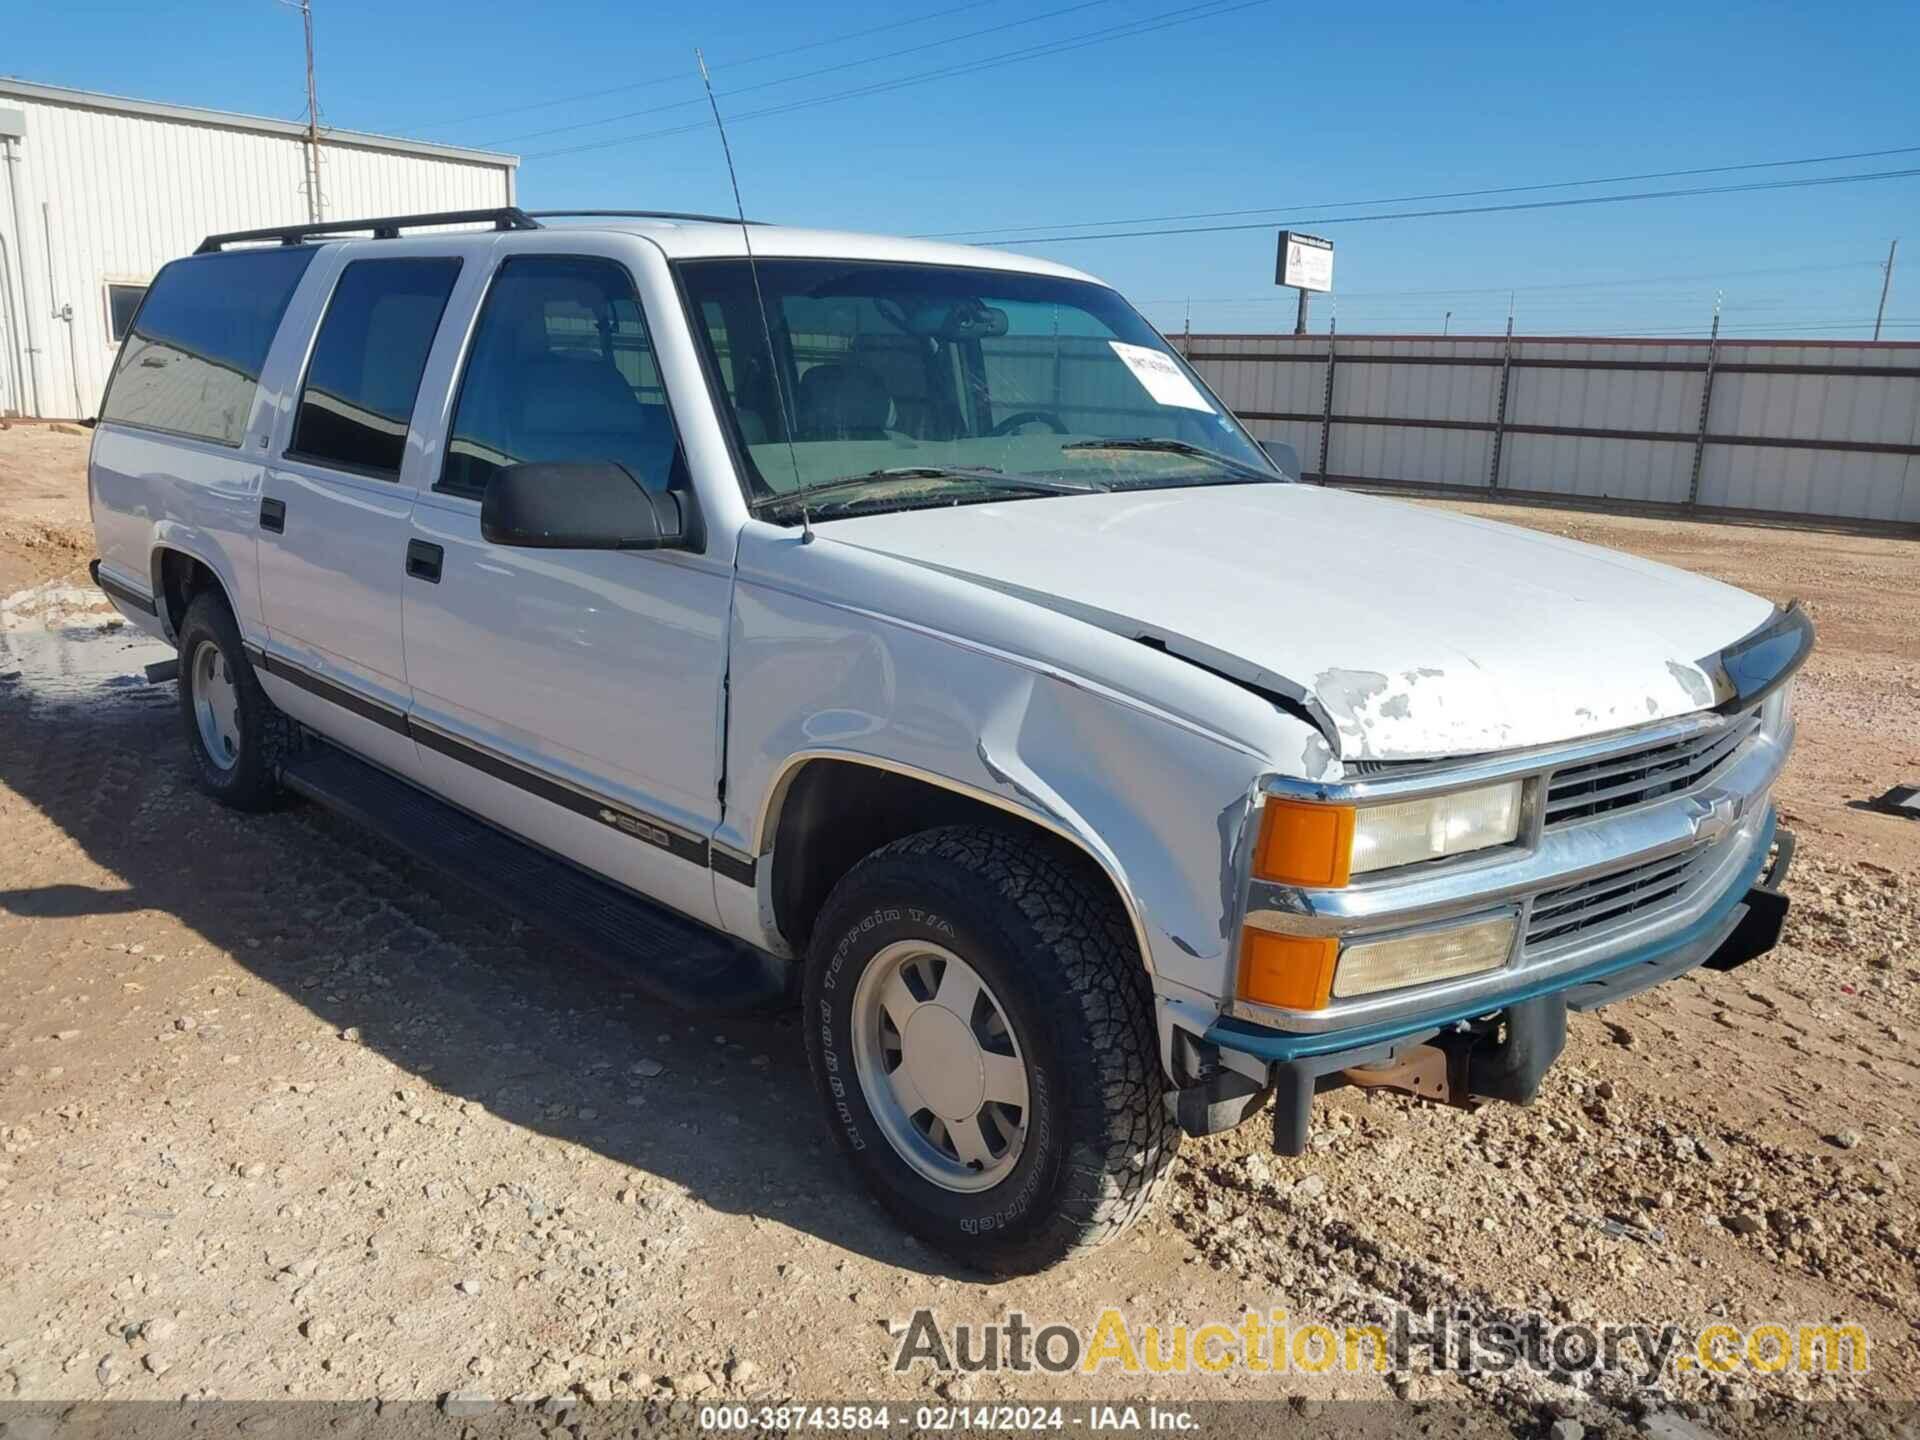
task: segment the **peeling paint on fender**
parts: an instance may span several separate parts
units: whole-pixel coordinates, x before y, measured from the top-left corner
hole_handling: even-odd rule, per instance
[[[1320,673],[1314,683],[1315,693],[1343,736],[1349,736],[1357,740],[1364,739],[1365,727],[1360,714],[1374,698],[1385,693],[1390,683],[1388,675],[1377,671],[1329,669]]]
[[[1336,758],[1332,749],[1323,737],[1316,733],[1308,735],[1300,759],[1302,779],[1317,780],[1328,778],[1336,766]]]

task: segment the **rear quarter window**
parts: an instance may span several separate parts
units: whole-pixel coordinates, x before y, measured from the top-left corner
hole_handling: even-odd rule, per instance
[[[238,446],[244,434],[263,364],[291,297],[314,254],[314,247],[300,246],[195,256],[171,263],[156,276],[134,318],[102,406],[101,419]]]

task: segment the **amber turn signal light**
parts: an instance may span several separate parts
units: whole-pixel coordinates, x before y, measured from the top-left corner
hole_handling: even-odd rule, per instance
[[[1356,811],[1351,807],[1268,798],[1264,806],[1260,836],[1254,859],[1254,872],[1263,879],[1319,888],[1339,888],[1349,883]]]
[[[1250,928],[1243,932],[1239,970],[1239,994],[1243,999],[1262,1004],[1300,1010],[1316,1010],[1327,1006],[1338,956],[1339,942],[1335,937],[1307,937],[1283,935]]]

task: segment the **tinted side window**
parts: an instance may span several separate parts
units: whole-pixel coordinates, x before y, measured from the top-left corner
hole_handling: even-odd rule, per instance
[[[638,296],[625,269],[613,261],[576,257],[520,256],[503,263],[482,307],[456,407],[440,489],[479,498],[492,474],[507,465],[532,461],[609,461],[620,464],[651,490],[665,490],[678,482],[676,437]]]
[[[399,258],[355,261],[346,266],[336,286],[320,328],[301,394],[289,453],[349,469],[387,476],[399,474],[409,423],[427,358],[461,262],[454,258]]]
[[[304,245],[190,257],[167,265],[151,284],[122,350],[102,408],[102,419],[206,439],[236,447],[242,440],[263,363],[290,299],[316,250]]]

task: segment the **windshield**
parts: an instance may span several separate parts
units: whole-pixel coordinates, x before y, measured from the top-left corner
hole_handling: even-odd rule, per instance
[[[745,260],[694,261],[679,266],[695,323],[749,472],[755,507],[770,520],[798,518],[794,497],[804,488],[816,515],[1084,492],[1282,479],[1244,430],[1206,393],[1185,363],[1114,291],[1086,282],[994,270],[834,260],[769,259],[757,265],[767,323],[757,314],[754,277]]]

